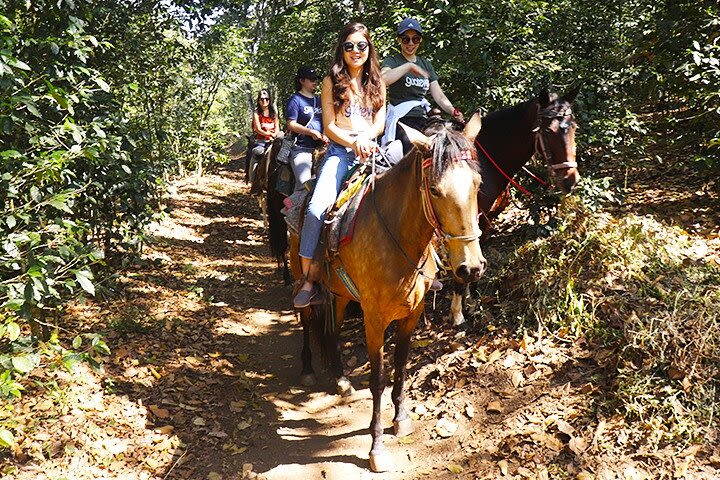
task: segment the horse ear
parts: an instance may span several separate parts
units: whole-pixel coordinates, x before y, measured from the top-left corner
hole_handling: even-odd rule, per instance
[[[576,85],[572,87],[570,91],[566,93],[563,97],[564,100],[571,104],[574,102],[579,92],[581,86],[580,84],[576,84]]]
[[[540,107],[543,108],[547,107],[550,103],[550,96],[547,88],[543,87],[539,93],[538,98],[539,104],[540,102]]]
[[[473,142],[481,130],[482,122],[479,109],[471,117],[466,124],[463,130],[463,135],[469,139]]]
[[[407,126],[401,122],[398,122],[398,126],[402,127],[411,143],[419,149],[425,151],[432,147],[432,140],[419,131]]]

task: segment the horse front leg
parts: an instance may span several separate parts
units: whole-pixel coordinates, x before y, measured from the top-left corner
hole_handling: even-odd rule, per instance
[[[466,320],[463,314],[464,299],[468,292],[469,288],[468,284],[463,284],[453,281],[453,293],[450,310],[451,310],[451,316],[454,326],[459,326],[465,323]]]
[[[300,381],[303,386],[314,386],[317,380],[312,364],[312,354],[310,346],[311,338],[311,309],[306,307],[299,312],[300,317],[303,329],[303,346],[301,355],[302,367]]]
[[[398,326],[395,335],[396,342],[394,360],[394,380],[392,392],[392,398],[395,408],[395,416],[393,420],[395,435],[399,437],[403,437],[411,434],[414,430],[413,426],[405,405],[404,383],[406,378],[407,366],[411,337],[424,307],[420,306],[406,318],[398,322]]]
[[[341,349],[339,345],[340,336],[339,333],[344,321],[345,311],[350,300],[339,296],[335,296],[334,306],[335,324],[335,330],[337,333],[334,344],[334,350],[332,350],[331,365],[332,370],[336,379],[336,389],[338,394],[344,397],[350,396],[355,392],[349,379],[345,377],[341,357]]]
[[[288,263],[288,257],[286,252],[283,256],[283,275],[284,283],[287,287],[293,283],[293,279]]]
[[[370,467],[373,472],[383,472],[393,470],[395,466],[393,459],[382,441],[383,429],[381,415],[381,404],[382,396],[385,386],[385,378],[383,368],[384,327],[381,319],[378,315],[370,316],[366,311],[365,327],[368,356],[371,368],[370,377],[370,388],[373,399],[373,410],[370,431],[372,438],[372,445],[369,455]]]

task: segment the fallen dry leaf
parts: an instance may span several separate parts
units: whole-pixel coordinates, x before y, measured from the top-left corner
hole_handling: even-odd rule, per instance
[[[504,407],[501,402],[497,401],[490,401],[487,406],[486,409],[488,413],[500,413],[504,412]]]
[[[595,475],[583,470],[584,471],[579,472],[576,477],[576,480],[595,480]]]
[[[524,383],[524,377],[521,371],[514,371],[511,377],[511,381],[512,383],[516,388],[520,386]]]
[[[446,467],[450,472],[455,474],[459,474],[463,472],[463,468],[459,465],[455,464],[448,464]]]
[[[561,419],[556,419],[555,423],[559,431],[568,435],[572,435],[574,433],[575,429],[567,422]]]
[[[170,415],[169,411],[167,409],[161,408],[156,405],[149,405],[148,408],[152,413],[154,415],[159,418],[164,419],[169,417]]]
[[[451,421],[446,418],[441,418],[435,426],[435,430],[438,435],[443,438],[448,438],[454,435],[458,429],[458,425]]]
[[[586,440],[582,437],[573,437],[569,442],[568,446],[576,455],[580,456],[587,448],[587,444]]]
[[[513,367],[516,363],[516,359],[513,351],[508,351],[507,355],[504,361],[503,362],[503,366],[507,369]]]
[[[509,465],[507,461],[505,460],[500,460],[498,463],[501,473],[504,476],[508,474]]]
[[[493,363],[501,357],[502,353],[500,350],[495,350],[488,356],[487,363],[491,364]]]

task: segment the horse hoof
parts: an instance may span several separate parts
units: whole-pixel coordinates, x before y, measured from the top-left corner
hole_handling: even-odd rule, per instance
[[[315,375],[313,374],[302,374],[300,380],[302,385],[306,387],[313,386],[315,385],[317,380]]]
[[[414,428],[412,420],[409,418],[399,421],[394,421],[393,424],[394,428],[395,436],[400,437],[406,437],[414,432]]]
[[[352,385],[348,379],[342,376],[337,382],[336,389],[337,387],[337,392],[340,396],[345,397],[349,397],[354,393],[354,389]]]
[[[370,453],[369,458],[371,471],[378,473],[379,472],[384,472],[393,471],[395,468],[395,463],[391,455],[387,452],[381,452],[383,453],[376,454]]]
[[[463,314],[462,313],[456,316],[453,316],[453,325],[456,327],[458,327],[464,324],[466,321]]]

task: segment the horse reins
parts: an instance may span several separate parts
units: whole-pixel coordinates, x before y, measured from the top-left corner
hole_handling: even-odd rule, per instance
[[[436,235],[442,240],[448,241],[451,240],[458,240],[467,242],[471,242],[480,238],[481,233],[470,235],[453,235],[449,234],[443,230],[435,212],[434,208],[430,199],[430,188],[428,176],[424,173],[426,169],[433,165],[433,158],[427,158],[422,162],[423,182],[423,188],[421,188],[423,210],[426,218],[432,227]],[[464,150],[458,160],[467,161],[472,159],[470,151]]]
[[[429,197],[429,180],[424,170],[434,165],[431,157],[423,160],[421,167],[421,173],[422,177],[420,190],[421,194],[421,201],[426,219],[433,229],[434,234],[444,241],[457,240],[468,242],[476,240],[481,236],[482,232],[471,235],[453,235],[449,234],[443,230],[435,212],[435,210]],[[426,255],[419,268],[417,267],[418,262],[414,262],[410,257],[397,239],[390,230],[377,205],[373,177],[373,184],[371,188],[371,198],[375,212],[382,226],[386,233],[401,252],[408,263],[416,273],[431,281],[435,279],[424,274],[423,269],[427,261],[430,255]],[[460,158],[461,160],[466,161],[472,158],[469,151],[463,151]],[[373,176],[374,178],[375,157],[373,155]]]

